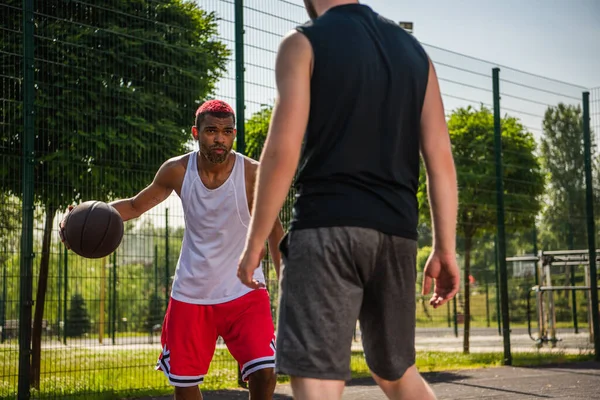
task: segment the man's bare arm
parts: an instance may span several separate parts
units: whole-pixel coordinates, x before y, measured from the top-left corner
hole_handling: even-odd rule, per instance
[[[279,248],[279,244],[282,239],[284,235],[284,230],[281,222],[278,217],[268,238],[269,249],[276,273],[278,280],[280,276],[281,254]]]
[[[421,130],[420,137],[421,151],[424,161],[426,170],[428,191],[434,236],[434,250],[454,255],[456,240],[456,226],[458,202],[457,177],[452,152],[438,80],[433,64],[430,61],[428,83],[421,118]]]
[[[173,192],[173,183],[177,178],[177,174],[176,170],[179,166],[177,159],[171,159],[162,164],[155,176],[154,181],[135,196],[131,198],[123,199],[108,203],[112,206],[119,212],[124,221],[136,218],[162,202]]]
[[[310,104],[310,81],[312,61],[312,48],[307,38],[299,32],[293,32],[284,38],[278,51],[275,70],[276,74],[277,98],[273,112],[269,131],[261,157],[256,188],[252,219],[250,224],[247,247],[255,251],[260,248],[268,236],[287,195],[299,161],[302,142],[308,121]]]
[[[281,260],[281,254],[279,248],[279,244],[284,235],[284,230],[281,222],[278,216],[268,237],[269,252],[270,252],[278,280],[279,279]],[[249,207],[251,211],[253,209],[254,195],[256,188],[257,175],[259,164],[257,161],[249,159],[246,164],[248,173],[247,182],[249,190]]]

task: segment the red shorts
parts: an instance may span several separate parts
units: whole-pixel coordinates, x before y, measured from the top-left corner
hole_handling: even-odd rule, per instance
[[[243,380],[247,381],[250,374],[258,370],[275,367],[275,336],[268,292],[264,289],[258,289],[234,300],[225,303],[212,305],[198,305],[181,302],[171,298],[164,321],[161,339],[162,351],[155,369],[164,371],[171,385],[182,387],[194,386],[203,382],[204,377],[207,373],[215,350],[218,337],[222,337],[229,351],[239,364]]]

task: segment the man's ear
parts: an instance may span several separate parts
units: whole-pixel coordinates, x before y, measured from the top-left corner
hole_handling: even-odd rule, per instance
[[[196,126],[192,126],[192,135],[194,139],[195,140],[199,140],[199,132],[197,127]]]

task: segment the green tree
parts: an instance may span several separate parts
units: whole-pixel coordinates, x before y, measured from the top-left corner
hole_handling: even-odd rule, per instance
[[[149,183],[163,161],[187,150],[188,132],[198,103],[212,93],[218,80],[223,74],[230,51],[217,39],[217,16],[199,9],[195,2],[184,0],[139,0],[112,2],[110,7],[98,7],[91,3],[50,0],[35,2],[35,145],[34,159],[36,203],[46,212],[32,338],[32,386],[39,388],[41,340],[41,328],[47,284],[51,232],[56,212],[70,204],[92,199],[107,200],[132,195]],[[5,122],[0,133],[0,153],[4,161],[0,170],[0,192],[16,195],[22,193],[20,150],[22,146],[22,64],[17,55],[22,54],[21,1],[11,0],[3,21],[16,28],[0,38],[0,65],[10,65],[3,74],[11,83],[2,113]]]
[[[543,212],[542,225],[540,239],[545,249],[587,249],[586,202],[586,186],[584,170],[583,123],[581,106],[560,104],[555,107],[550,107],[546,110],[543,122],[543,134],[540,148],[543,162],[543,166],[548,178],[548,188],[546,194],[546,206]]]
[[[273,106],[269,105],[264,105],[261,109],[252,115],[245,124],[246,146],[246,155],[252,159],[259,160],[267,135],[269,128],[270,121],[273,109]]]
[[[469,353],[470,317],[470,277],[471,255],[475,238],[487,232],[495,232],[497,219],[496,212],[496,178],[494,151],[494,130],[493,113],[483,106],[478,110],[471,107],[456,109],[447,121],[456,166],[459,191],[459,205],[457,227],[460,249],[464,257],[464,306],[465,314],[463,351]],[[502,128],[503,178],[505,194],[505,221],[511,230],[525,229],[530,230],[541,207],[540,197],[544,189],[544,177],[541,170],[540,162],[535,155],[535,142],[533,137],[516,118],[506,116],[501,120]],[[429,219],[429,207],[427,201],[425,171],[422,171],[418,196],[421,208],[421,217],[425,220]]]
[[[67,316],[67,323],[65,333],[67,337],[80,337],[91,331],[91,324],[90,319],[83,296],[79,294],[72,295],[70,302],[70,307]]]

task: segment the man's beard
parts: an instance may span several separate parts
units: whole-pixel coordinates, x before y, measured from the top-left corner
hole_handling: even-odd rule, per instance
[[[312,19],[310,20],[315,20],[318,16],[317,12],[315,8],[312,0],[304,0],[305,7],[309,16]]]
[[[230,151],[226,146],[220,145],[212,145],[214,146],[207,147],[201,146],[201,154],[210,162],[214,164],[220,164],[226,161],[228,155]],[[214,151],[218,149],[223,150],[223,153],[218,153]]]

